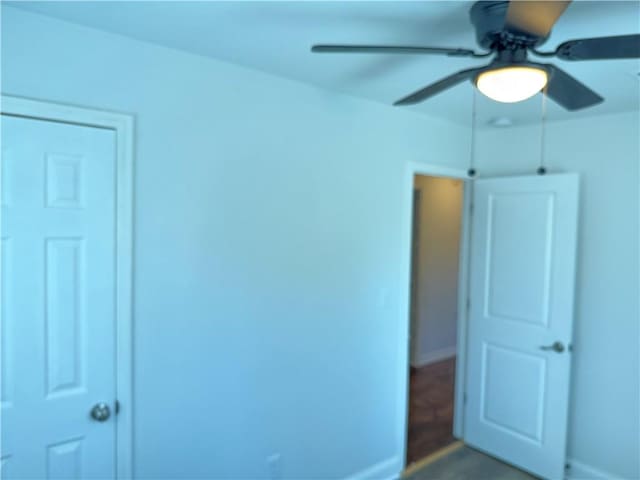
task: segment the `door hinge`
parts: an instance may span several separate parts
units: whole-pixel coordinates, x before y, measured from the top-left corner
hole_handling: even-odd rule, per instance
[[[463,404],[466,405],[467,403],[467,395],[466,391],[463,395]]]
[[[471,215],[473,215],[474,211],[474,205],[472,202],[469,207],[470,216]]]
[[[467,298],[466,303],[466,309],[468,313],[470,310],[471,303],[470,298]]]
[[[120,404],[118,400],[115,400],[114,408],[114,412],[116,416],[119,413],[120,409]]]

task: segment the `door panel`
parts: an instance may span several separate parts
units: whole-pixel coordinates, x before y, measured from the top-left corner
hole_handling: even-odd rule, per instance
[[[551,193],[525,195],[503,194],[489,195],[488,199],[487,238],[487,254],[485,293],[484,304],[486,308],[485,317],[499,318],[519,322],[526,322],[539,325],[546,325],[548,321],[550,277],[550,253],[553,225],[554,199]],[[506,288],[510,290],[511,296],[502,295]]]
[[[569,349],[572,333],[578,198],[578,176],[571,174],[529,177],[518,177],[477,180],[474,184],[474,211],[472,223],[467,381],[467,401],[465,421],[465,439],[469,444],[544,478],[563,478],[564,472],[571,359]],[[565,350],[542,349],[560,341]]]
[[[480,397],[483,404],[481,408],[481,418],[483,422],[511,435],[532,440],[539,443],[541,439],[542,427],[542,404],[541,400],[544,396],[544,380],[546,376],[546,363],[543,357],[485,342],[483,346],[482,369],[483,374]],[[502,394],[503,384],[508,384],[513,394],[508,396]]]
[[[107,402],[113,410],[115,396],[115,135],[111,130],[22,118],[3,116],[2,121],[2,381],[2,478],[112,478],[115,472],[115,418],[100,423],[92,420],[89,413],[94,403]]]

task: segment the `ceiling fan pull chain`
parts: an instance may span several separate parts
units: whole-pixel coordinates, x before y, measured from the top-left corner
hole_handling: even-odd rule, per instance
[[[472,91],[472,104],[471,127],[470,152],[470,160],[468,172],[468,176],[471,178],[475,177],[477,172],[474,166],[475,154],[475,145],[476,123],[476,91],[475,87]]]
[[[548,172],[545,166],[545,159],[544,154],[546,126],[546,97],[547,99],[546,90],[546,86],[542,94],[541,124],[540,147],[540,157],[539,166],[537,170],[537,175],[544,175]]]

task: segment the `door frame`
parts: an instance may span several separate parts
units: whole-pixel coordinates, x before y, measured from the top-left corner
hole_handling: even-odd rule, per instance
[[[473,196],[473,182],[466,169],[446,167],[427,163],[408,162],[404,187],[405,198],[404,203],[404,241],[406,254],[403,263],[403,275],[406,279],[407,293],[403,308],[401,327],[400,363],[399,367],[401,386],[398,390],[399,394],[400,416],[397,425],[400,426],[401,464],[403,471],[407,468],[406,460],[409,413],[409,398],[410,338],[410,305],[411,259],[412,254],[411,241],[414,179],[415,175],[422,175],[461,180],[463,184],[463,196],[458,275],[457,316],[457,343],[454,397],[454,411],[453,434],[455,438],[464,441],[465,386],[466,374],[467,316],[470,248],[470,234],[471,204]]]
[[[133,203],[134,119],[132,115],[74,106],[1,94],[0,99],[0,113],[4,115],[109,129],[114,131],[116,139],[116,300],[116,397],[118,404],[118,413],[114,416],[116,423],[116,477],[122,479],[132,478],[133,474],[133,334],[132,326],[133,258]]]

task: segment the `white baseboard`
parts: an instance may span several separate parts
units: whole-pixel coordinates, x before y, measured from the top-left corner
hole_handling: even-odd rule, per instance
[[[397,480],[400,476],[400,472],[402,469],[402,463],[400,458],[396,456],[382,461],[371,466],[346,478],[346,480]]]
[[[570,466],[566,476],[567,480],[622,480],[621,478],[613,474],[601,470],[574,459],[568,459],[567,462]]]
[[[433,363],[450,358],[456,355],[456,345],[448,347],[430,352],[419,354],[416,358],[411,361],[411,366],[419,368],[429,364]]]

